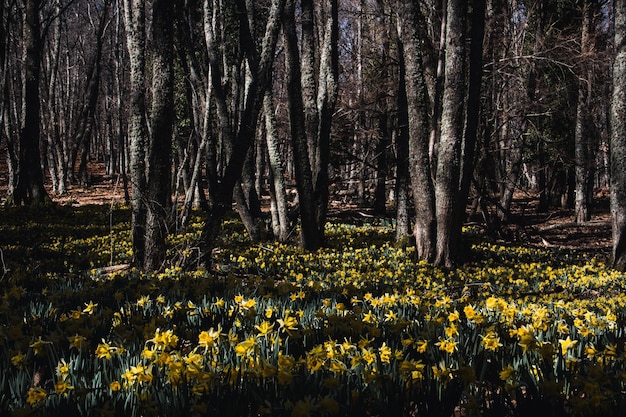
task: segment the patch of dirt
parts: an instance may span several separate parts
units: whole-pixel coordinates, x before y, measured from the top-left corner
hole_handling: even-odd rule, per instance
[[[125,204],[123,178],[119,175],[112,176],[106,174],[105,166],[103,162],[92,161],[88,163],[89,181],[89,187],[83,187],[77,184],[67,184],[67,192],[63,194],[57,194],[53,192],[51,182],[47,172],[46,173],[45,187],[51,199],[56,203],[62,205],[84,205],[93,204],[97,205],[108,204]],[[5,203],[9,178],[6,157],[0,157],[0,194],[1,202]],[[6,149],[3,149],[3,155],[6,155]]]
[[[125,204],[123,177],[122,179],[121,175],[112,176],[108,175],[91,175],[90,181],[90,185],[86,187],[71,184],[67,186],[67,193],[60,195],[54,194],[51,189],[51,184],[47,185],[48,192],[53,201],[59,204],[66,205],[82,205],[93,204],[97,205],[106,204]]]
[[[591,212],[591,219],[581,224],[575,223],[575,214],[573,210],[559,209],[552,209],[547,213],[537,213],[536,209],[538,200],[525,194],[514,199],[512,222],[506,226],[510,231],[509,238],[519,243],[540,247],[571,251],[606,262],[610,260],[612,248],[612,222],[609,205],[609,197],[607,192],[601,191],[596,195]]]

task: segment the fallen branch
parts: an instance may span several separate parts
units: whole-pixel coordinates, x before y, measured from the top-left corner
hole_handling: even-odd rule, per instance
[[[107,267],[98,268],[94,271],[98,274],[106,275],[111,274],[117,272],[129,270],[132,266],[129,264],[117,264],[119,265],[105,266]]]

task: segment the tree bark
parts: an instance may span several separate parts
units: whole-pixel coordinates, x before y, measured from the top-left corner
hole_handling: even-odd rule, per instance
[[[626,271],[626,0],[614,0],[614,44],[615,52],[612,75],[613,79],[613,87],[610,113],[611,135],[610,151],[611,155],[611,203],[613,246],[613,266],[620,271]]]
[[[206,265],[210,262],[211,253],[224,216],[232,205],[234,189],[240,178],[247,153],[256,135],[257,120],[267,88],[271,85],[271,76],[275,50],[280,28],[280,22],[286,0],[272,0],[271,5],[259,56],[256,56],[256,44],[244,44],[251,73],[251,79],[239,122],[236,137],[230,130],[232,150],[220,182],[216,186],[213,203],[209,211],[208,218],[203,229],[200,243],[202,258]],[[217,60],[216,47],[209,16],[211,12],[207,0],[204,7],[205,17],[205,31],[209,60],[211,64],[211,81],[214,94],[218,95],[222,92],[221,73]],[[224,130],[229,126],[227,109],[222,109],[220,117],[220,128],[223,135],[228,132]],[[217,99],[218,109],[222,104]]]
[[[409,153],[409,167],[415,210],[414,236],[416,241],[417,257],[422,260],[433,261],[435,255],[436,237],[435,197],[431,173],[429,150],[430,126],[429,122],[428,99],[422,62],[422,56],[419,37],[415,23],[417,19],[417,4],[412,0],[403,0],[397,2],[397,29],[402,52],[400,65],[405,69],[404,79],[405,83],[407,102]]]
[[[51,46],[47,62],[48,84],[47,93],[43,102],[45,110],[42,111],[43,127],[45,125],[48,151],[46,152],[48,160],[48,168],[52,183],[52,192],[58,194],[64,194],[66,191],[66,168],[62,151],[62,142],[58,116],[59,101],[56,94],[59,88],[59,70],[61,38],[61,26],[58,21],[52,34]],[[55,13],[60,14],[60,4],[56,4]]]
[[[407,96],[405,79],[404,58],[402,43],[398,39],[399,71],[399,79],[397,95],[398,118],[397,122],[398,126],[398,132],[396,136],[396,182],[395,186],[396,198],[396,225],[395,238],[396,242],[402,242],[409,236],[411,229],[409,211],[409,189],[410,185],[409,164],[409,136]]]
[[[284,176],[279,148],[278,135],[274,111],[274,105],[271,93],[268,89],[265,95],[264,100],[264,110],[268,158],[270,174],[272,201],[272,212],[276,214],[273,217],[273,231],[276,239],[282,242],[287,240],[289,233],[289,226],[288,209]]]
[[[152,12],[152,40],[153,44],[152,65],[152,81],[151,136],[148,154],[149,161],[147,183],[147,207],[144,270],[149,272],[161,269],[165,260],[166,250],[165,240],[168,230],[168,216],[171,206],[171,179],[172,139],[174,120],[173,81],[173,21],[174,9],[172,0],[154,0]]]
[[[285,55],[287,75],[287,92],[290,130],[295,162],[294,166],[300,207],[301,221],[301,246],[308,250],[315,250],[322,246],[322,242],[318,233],[319,229],[315,209],[314,184],[313,174],[309,154],[309,144],[304,111],[303,93],[301,86],[301,77],[300,55],[297,40],[297,35],[295,23],[295,0],[287,0],[283,22],[283,31],[285,39]]]
[[[435,264],[450,267],[456,264],[459,248],[460,236],[461,232],[458,221],[459,203],[459,181],[461,174],[464,117],[466,88],[465,75],[465,42],[467,5],[465,1],[459,0],[448,0],[447,17],[445,69],[445,77],[442,104],[441,137],[438,152],[437,174],[435,184],[435,191],[437,230]]]
[[[328,0],[324,11],[327,15],[324,30],[323,42],[320,46],[320,63],[318,89],[317,95],[318,121],[317,156],[313,170],[315,191],[315,208],[319,239],[323,245],[325,239],[324,234],[329,198],[329,179],[328,170],[330,158],[330,144],[333,115],[337,101],[339,64],[338,49],[338,21],[338,0]]]
[[[124,6],[125,28],[127,36],[127,45],[130,61],[130,91],[128,135],[130,143],[130,164],[132,207],[132,217],[131,221],[134,263],[143,268],[146,252],[145,229],[147,214],[147,203],[146,155],[147,133],[145,83],[145,49],[146,45],[145,22],[145,3],[141,0],[124,0]]]
[[[21,129],[19,140],[19,162],[16,186],[13,195],[13,201],[15,205],[32,204],[41,204],[51,201],[44,187],[40,153],[40,105],[39,88],[42,52],[41,25],[39,11],[41,4],[41,0],[26,0],[23,33],[23,38],[25,53],[25,69],[24,124]]]
[[[301,88],[305,122],[305,126],[308,148],[308,155],[311,167],[313,180],[313,186],[315,189],[316,183],[319,154],[318,132],[319,126],[319,115],[317,103],[317,97],[318,85],[316,75],[316,56],[315,13],[313,0],[301,0],[301,20],[302,24],[301,31]]]
[[[589,209],[589,189],[590,183],[589,179],[590,163],[588,152],[589,140],[589,133],[586,125],[586,121],[589,116],[589,102],[590,90],[592,81],[589,76],[589,72],[583,70],[578,83],[578,94],[575,127],[575,222],[580,224],[589,221],[591,217]],[[582,61],[582,69],[587,68],[589,64],[585,62],[588,58],[591,44],[590,34],[592,19],[591,14],[593,10],[589,2],[585,1],[583,7],[583,17],[580,43],[581,47],[580,53]]]
[[[88,176],[87,165],[89,158],[91,141],[95,123],[96,112],[100,87],[102,54],[104,41],[104,31],[107,23],[108,11],[110,0],[104,2],[100,23],[99,21],[96,37],[96,48],[94,58],[88,70],[87,87],[87,93],[80,120],[81,127],[78,131],[79,137],[79,145],[81,149],[80,161],[78,173],[78,177],[81,184],[84,187],[88,186]]]

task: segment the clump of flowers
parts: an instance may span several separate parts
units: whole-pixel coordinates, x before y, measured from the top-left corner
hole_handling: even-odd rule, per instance
[[[212,271],[171,265],[160,273],[146,276],[131,268],[110,275],[99,272],[99,262],[110,262],[110,253],[86,266],[85,273],[76,273],[76,265],[68,265],[66,270],[39,275],[36,282],[12,278],[0,291],[0,415],[26,410],[52,416],[63,410],[99,409],[106,415],[356,415],[450,415],[447,404],[477,415],[486,410],[499,410],[510,415],[541,404],[545,412],[557,415],[565,410],[582,415],[610,415],[620,402],[626,379],[626,346],[622,338],[626,305],[624,276],[593,260],[578,264],[547,262],[556,256],[537,249],[507,247],[486,242],[477,242],[472,250],[489,256],[455,271],[441,271],[426,263],[413,261],[413,250],[391,244],[392,227],[380,224],[358,226],[335,223],[328,224],[330,247],[312,253],[281,243],[248,244],[238,223],[229,222]],[[112,241],[105,235],[81,237],[90,257]],[[171,251],[190,247],[196,227],[187,235],[170,237]],[[117,250],[126,251],[128,236],[119,233]],[[61,237],[51,240],[49,250],[61,250]],[[194,256],[191,250],[179,253],[182,258]]]

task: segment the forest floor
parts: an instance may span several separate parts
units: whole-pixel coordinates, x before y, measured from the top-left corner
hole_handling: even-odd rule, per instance
[[[536,213],[537,199],[531,194],[520,192],[515,197],[512,210],[512,221],[508,224],[499,226],[496,236],[500,241],[528,246],[559,249],[571,251],[606,262],[611,256],[611,220],[608,193],[598,193],[591,220],[584,224],[575,224],[573,211],[560,208],[553,208],[547,213]],[[121,204],[125,202],[122,177],[106,175],[103,163],[91,162],[89,166],[90,184],[87,188],[77,185],[68,185],[67,193],[60,195],[53,194],[49,180],[46,185],[53,202],[63,205],[85,205],[89,204],[104,205]],[[330,201],[331,217],[358,218],[365,220],[373,216],[368,208],[340,201]],[[0,195],[6,195],[6,187],[8,180],[5,164],[0,164]]]

